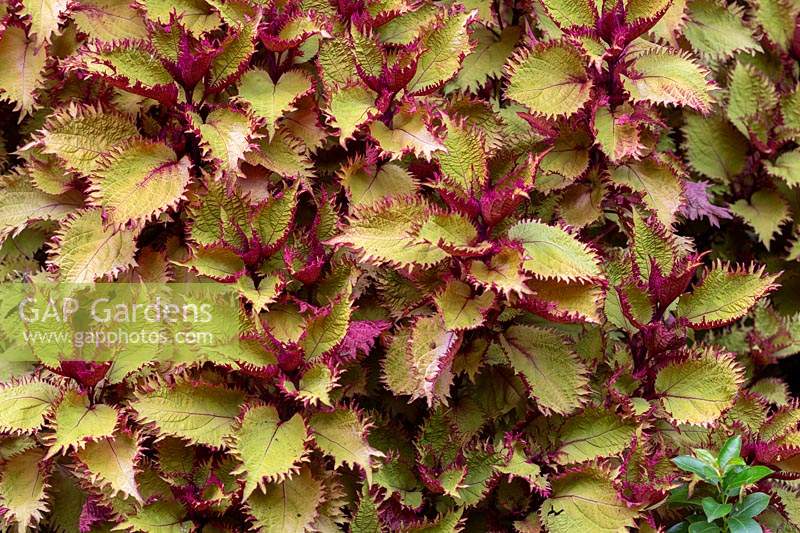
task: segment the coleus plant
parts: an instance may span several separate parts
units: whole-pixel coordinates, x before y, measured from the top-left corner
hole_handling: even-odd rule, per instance
[[[777,372],[779,361],[799,351],[800,319],[774,309],[766,299],[791,262],[741,250],[742,218],[762,236],[775,222],[767,206],[795,201],[780,179],[791,181],[796,78],[794,22],[799,9],[789,0],[722,5],[710,0],[582,0],[426,2],[384,1],[113,0],[13,1],[0,5],[5,175],[0,192],[0,275],[6,280],[82,282],[217,282],[239,291],[246,353],[175,363],[149,357],[106,364],[79,362],[3,363],[0,393],[0,514],[7,529],[55,531],[439,531],[660,531],[678,521],[665,501],[682,476],[670,459],[696,448],[716,449],[736,434],[745,463],[771,471],[758,485],[770,502],[758,521],[775,532],[800,528],[800,409]],[[708,226],[728,231],[716,239]]]

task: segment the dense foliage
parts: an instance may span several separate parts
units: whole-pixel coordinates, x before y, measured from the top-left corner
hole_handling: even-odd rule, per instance
[[[736,486],[736,503],[718,522],[730,531],[797,532],[800,527],[800,410],[777,364],[800,350],[800,228],[792,219],[800,210],[800,41],[798,0],[618,0],[463,0],[442,2],[395,0],[8,0],[0,3],[0,83],[3,172],[0,193],[0,275],[5,281],[148,282],[207,280],[233,285],[241,295],[242,337],[250,348],[244,356],[204,355],[182,364],[149,354],[108,364],[1,362],[0,398],[0,514],[7,529],[68,532],[277,531],[548,531],[553,533],[643,531],[717,526],[697,519],[691,491],[729,470],[766,473]],[[682,472],[690,458],[718,470]],[[673,491],[689,481],[681,507]]]

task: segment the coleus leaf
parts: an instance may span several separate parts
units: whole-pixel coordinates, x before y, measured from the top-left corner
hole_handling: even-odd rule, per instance
[[[141,42],[132,42],[124,41],[111,44],[97,43],[88,47],[68,65],[101,78],[116,87],[143,96],[153,98],[168,106],[177,100],[178,90],[171,74],[162,64],[157,55],[153,50]]]
[[[193,126],[199,131],[201,139],[207,149],[206,156],[217,162],[225,173],[239,174],[239,161],[243,160],[251,145],[250,141],[254,134],[255,128],[250,118],[242,112],[232,108],[219,108],[211,112],[202,123],[197,116]]]
[[[161,384],[143,392],[138,392],[131,406],[138,414],[138,419],[146,423],[152,423],[164,434],[177,436],[193,443],[198,443],[221,448],[225,438],[233,434],[237,417],[244,399],[244,394],[238,390],[207,384],[184,381],[172,386]]]
[[[57,266],[62,280],[76,283],[91,282],[102,277],[112,277],[122,271],[135,265],[134,257],[136,249],[135,239],[136,235],[134,231],[126,229],[115,230],[110,227],[105,227],[99,209],[91,209],[82,211],[62,225],[52,251],[51,264]]]
[[[445,151],[438,156],[439,164],[446,179],[466,191],[477,191],[483,186],[488,176],[488,159],[485,147],[484,137],[478,129],[447,120],[445,126],[448,133],[444,143]]]
[[[44,220],[52,220],[59,221],[63,220],[83,206],[84,202],[82,195],[73,191],[58,195],[47,194],[25,182],[21,183],[14,183],[2,189],[2,196],[0,196],[0,236],[18,235],[30,222]]]
[[[411,195],[416,192],[417,186],[415,179],[407,170],[398,164],[392,163],[386,163],[378,167],[370,164],[363,158],[356,158],[341,169],[338,175],[346,191],[352,206],[373,205],[384,199]]]
[[[665,226],[670,227],[674,221],[679,208],[684,199],[682,180],[677,171],[668,161],[649,158],[639,161],[633,161],[619,166],[611,172],[610,177],[612,183],[630,188],[634,191],[642,194],[642,198],[646,206],[658,215],[660,220]]]
[[[448,330],[456,330],[473,329],[480,326],[484,323],[486,313],[493,304],[495,297],[493,291],[486,291],[480,295],[474,295],[470,286],[463,282],[451,279],[440,294],[434,296],[434,301],[439,309],[444,320],[444,327]]]
[[[582,26],[591,28],[595,26],[598,16],[597,8],[596,4],[587,0],[579,0],[575,1],[563,0],[543,0],[542,2],[548,14],[557,25],[563,29]]]
[[[300,342],[307,360],[312,360],[329,352],[341,343],[347,333],[352,309],[350,299],[351,290],[349,286],[342,292],[330,306],[316,316],[312,317],[305,325],[305,332]]]
[[[6,511],[2,519],[9,527],[15,524],[17,531],[24,531],[41,521],[47,508],[47,471],[50,463],[44,461],[44,451],[39,448],[34,448],[16,455],[7,460],[3,466],[0,482],[0,504]]]
[[[161,497],[125,515],[125,519],[116,527],[121,530],[147,531],[154,533],[168,533],[172,531],[188,528],[188,522],[185,518],[185,512],[182,506],[172,497],[165,498]]]
[[[293,415],[289,420],[281,421],[277,409],[268,405],[259,405],[246,409],[232,438],[232,450],[242,464],[232,473],[236,475],[244,475],[244,486],[242,499],[246,501],[257,487],[266,492],[264,481],[282,481],[298,473],[300,463],[304,460],[306,453],[305,443],[308,438],[305,422],[300,414]]]
[[[565,533],[584,530],[613,533],[634,526],[634,519],[638,514],[636,510],[629,508],[619,496],[611,480],[612,474],[596,467],[587,467],[582,469],[568,472],[552,480],[552,496],[544,502],[539,512],[539,516],[543,525],[552,533]]]
[[[574,115],[589,99],[593,83],[587,72],[584,58],[580,51],[568,42],[551,41],[538,45],[525,54],[518,55],[512,61],[509,68],[509,85],[506,91],[508,97],[526,106],[534,113],[550,118]]]
[[[401,371],[407,374],[406,382],[410,385],[410,391],[412,399],[425,398],[430,407],[438,403],[446,403],[449,396],[452,379],[451,367],[453,356],[458,347],[459,337],[457,333],[447,329],[444,316],[438,314],[429,316],[419,317],[413,324],[409,340],[403,352],[405,359],[405,364]]]
[[[141,503],[143,499],[140,493],[136,479],[137,465],[141,451],[138,436],[122,429],[111,436],[91,441],[78,451],[76,455],[85,469],[93,483],[99,486],[108,486],[115,497],[119,492],[128,497],[132,497]]]
[[[567,282],[556,280],[541,280],[532,279],[526,282],[528,293],[520,302],[518,306],[555,322],[579,323],[581,322],[600,323],[602,319],[601,311],[604,294],[603,288],[594,282]]]
[[[106,112],[99,108],[72,105],[57,111],[50,116],[42,129],[38,143],[44,153],[53,154],[66,163],[69,168],[84,174],[90,174],[102,165],[103,161],[101,155],[138,134],[136,127],[129,118],[115,112]]]
[[[629,445],[637,430],[637,424],[631,420],[627,420],[612,411],[601,409],[590,408],[568,419],[559,431],[559,441],[560,445],[557,451],[556,461],[561,464],[578,463],[619,454]]]
[[[764,268],[733,268],[720,262],[706,271],[701,281],[696,285],[691,293],[681,296],[676,311],[676,316],[686,321],[690,327],[697,329],[706,329],[726,325],[744,316],[756,303],[759,299],[777,287],[774,283],[779,275],[764,274]]]
[[[406,91],[412,94],[425,94],[439,87],[455,75],[459,68],[463,58],[470,50],[470,44],[467,32],[467,25],[470,21],[470,14],[460,13],[445,17],[440,26],[436,27],[421,39],[421,45],[424,49],[416,61],[416,70],[413,76],[406,86]]]
[[[376,114],[378,110],[375,106],[377,94],[362,85],[352,85],[336,91],[331,97],[328,111],[340,131],[339,142],[344,147],[348,139],[352,138],[357,128],[368,120],[371,116]]]
[[[42,380],[29,380],[25,381],[7,383],[0,387],[0,430],[4,432],[28,432],[38,429],[44,422],[44,417],[59,396],[59,390],[56,386]]]
[[[403,266],[430,266],[446,258],[446,253],[436,246],[431,244],[417,241],[411,236],[414,226],[427,217],[431,209],[423,202],[413,197],[402,197],[385,201],[370,207],[366,207],[356,210],[346,230],[339,235],[328,241],[328,244],[345,244],[359,252],[364,260],[384,264]]]
[[[736,202],[729,207],[730,211],[741,218],[754,229],[760,241],[768,247],[774,235],[780,231],[780,226],[790,219],[790,214],[789,206],[782,196],[777,192],[765,189],[757,191],[752,195],[749,202],[743,199]]]
[[[614,162],[627,158],[639,159],[644,149],[643,141],[640,137],[639,125],[630,113],[625,113],[625,108],[613,110],[603,106],[596,109],[594,116],[595,139],[605,154]]]
[[[712,348],[699,348],[682,360],[671,363],[658,372],[655,382],[655,392],[661,395],[661,401],[668,414],[678,423],[701,424],[709,424],[716,420],[722,413],[731,407],[742,379],[742,370],[733,360],[729,354],[718,353]]]
[[[271,483],[267,484],[264,491],[259,490],[254,492],[246,502],[248,514],[252,517],[253,523],[265,533],[303,532],[308,531],[317,517],[319,507],[325,497],[324,486],[313,474],[308,466],[302,468],[298,474],[279,483]]]
[[[259,69],[253,69],[243,75],[239,85],[239,99],[247,103],[255,116],[264,120],[271,138],[275,133],[276,123],[284,114],[292,109],[292,105],[298,98],[307,93],[313,88],[311,82],[305,74],[298,70],[292,70],[283,74],[275,84],[267,71]]]
[[[232,281],[241,277],[245,272],[245,264],[241,257],[233,251],[227,248],[207,246],[198,248],[194,250],[191,258],[185,262],[175,262],[175,263],[195,270],[198,274],[212,278],[221,281]]]
[[[280,195],[272,198],[258,207],[253,214],[252,223],[254,234],[258,239],[260,245],[272,250],[286,238],[291,228],[291,223],[296,210],[297,194],[296,188],[289,188]]]
[[[633,59],[629,71],[622,75],[622,82],[625,89],[630,95],[632,102],[646,101],[657,104],[666,104],[687,106],[705,113],[710,112],[712,101],[710,90],[715,87],[706,77],[708,72],[684,54],[666,49],[647,52]]]
[[[224,241],[236,246],[242,245],[242,231],[247,235],[251,233],[249,221],[250,214],[248,204],[238,195],[225,194],[224,188],[221,182],[211,182],[207,184],[207,192],[196,200],[199,205],[189,208],[192,215],[191,236],[192,240],[201,245],[209,245]]]
[[[683,129],[688,164],[696,171],[713,179],[725,180],[734,177],[743,171],[745,166],[748,141],[722,116],[716,113],[706,117],[691,113],[685,116],[686,123]],[[715,143],[707,143],[708,138],[715,138]]]
[[[91,178],[96,203],[103,208],[110,224],[121,225],[129,223],[140,224],[170,208],[183,198],[184,191],[191,177],[189,172],[190,162],[188,156],[178,160],[174,151],[166,145],[156,142],[137,140],[107,155],[107,159]],[[136,198],[136,202],[131,202],[130,198]]]
[[[758,72],[755,68],[747,66],[738,61],[731,75],[728,103],[726,110],[729,119],[743,135],[748,136],[752,130],[760,139],[772,126],[769,117],[777,105],[778,99],[775,88],[769,80]]]
[[[529,393],[543,412],[552,412],[567,414],[576,410],[583,403],[587,388],[586,369],[562,337],[554,331],[533,326],[517,325],[508,328],[500,337],[500,342],[506,357],[514,369],[523,376],[529,388]]]
[[[714,58],[725,59],[739,51],[760,51],[761,49],[751,32],[742,19],[742,10],[734,6],[723,6],[712,0],[700,0],[691,2],[689,9],[689,20],[683,28],[683,34],[695,50]]]
[[[527,277],[523,268],[524,261],[522,252],[514,247],[504,246],[497,253],[493,254],[488,264],[484,261],[474,260],[469,263],[467,277],[473,282],[498,291],[508,296],[514,293],[522,295],[531,291],[526,285]]]
[[[337,383],[338,374],[332,370],[329,365],[321,361],[317,361],[305,369],[296,388],[290,381],[285,381],[282,385],[284,389],[291,396],[300,400],[306,404],[315,405],[320,403],[332,407],[331,391],[336,387]]]
[[[380,146],[382,153],[396,160],[408,152],[424,158],[430,160],[434,152],[446,150],[444,146],[438,138],[430,130],[425,121],[426,114],[405,107],[393,116],[391,127],[387,127],[382,121],[374,121],[370,123],[369,131],[371,136]]]
[[[503,68],[519,39],[522,30],[517,26],[510,26],[503,29],[499,37],[486,27],[479,26],[473,30],[472,37],[477,43],[474,50],[468,55],[464,59],[456,77],[444,87],[446,91],[455,90],[469,91],[474,93],[484,86],[489,79],[500,79],[503,74]]]
[[[372,475],[372,458],[384,455],[370,446],[367,440],[368,432],[370,425],[362,420],[361,415],[352,409],[344,407],[338,407],[330,411],[320,411],[312,415],[308,421],[317,446],[326,454],[334,458],[335,467],[345,464],[363,467],[369,483]]]
[[[13,25],[7,25],[0,36],[0,64],[8,66],[0,72],[0,99],[9,101],[16,104],[15,109],[22,111],[23,115],[32,112],[36,100],[35,92],[43,81],[42,72],[46,59],[46,50],[44,46],[35,46],[33,42],[28,39],[23,29]]]
[[[786,3],[779,0],[764,0],[756,3],[753,10],[754,20],[759,24],[770,41],[780,46],[785,49],[788,49],[794,32],[794,27],[791,22],[795,19],[800,11],[800,7],[790,3]]]
[[[244,24],[237,33],[227,38],[221,45],[221,51],[214,57],[206,79],[206,84],[211,92],[218,92],[228,86],[239,78],[247,67],[248,61],[255,51],[255,38],[260,18],[256,18],[248,24]]]
[[[67,10],[69,2],[66,0],[51,0],[39,1],[25,0],[22,4],[22,9],[21,14],[30,17],[30,35],[36,37],[35,41],[37,47],[42,46],[45,42],[49,42],[52,34],[58,31],[59,24],[64,13]]]
[[[526,259],[523,265],[524,269],[541,279],[553,279],[565,281],[601,279],[602,274],[597,256],[575,237],[562,228],[552,226],[533,220],[523,220],[514,225],[508,232],[509,239],[521,243],[525,251]]]
[[[53,433],[45,438],[49,448],[46,458],[71,448],[80,448],[87,440],[97,440],[112,435],[117,424],[120,414],[113,406],[102,404],[91,406],[87,395],[74,390],[68,390],[54,408],[52,419],[48,425],[52,428]]]
[[[785,183],[791,187],[795,187],[800,185],[800,150],[794,150],[781,154],[774,162],[766,161],[763,162],[765,171],[774,177],[782,179]]]
[[[201,0],[140,0],[147,18],[162,24],[169,24],[174,13],[177,17],[180,25],[197,35],[214,30],[219,26],[221,21],[219,15],[205,2]]]
[[[143,39],[147,37],[147,30],[140,14],[124,0],[81,0],[80,4],[72,8],[72,18],[78,30],[101,41],[109,42],[124,39]]]

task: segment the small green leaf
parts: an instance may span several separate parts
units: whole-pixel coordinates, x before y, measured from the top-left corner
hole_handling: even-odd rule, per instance
[[[719,452],[718,457],[719,466],[724,470],[732,460],[740,456],[742,440],[740,435],[736,435],[726,440]]]
[[[756,521],[751,518],[737,517],[732,517],[728,519],[727,523],[730,533],[762,533],[763,531],[761,526]]]
[[[762,492],[755,492],[747,495],[735,505],[731,516],[738,518],[752,518],[757,516],[767,508],[770,502],[770,496]]]
[[[754,192],[749,201],[743,199],[739,200],[729,207],[730,211],[741,218],[754,229],[759,239],[768,248],[774,236],[780,231],[780,227],[791,218],[791,212],[788,204],[778,192],[765,189]]]
[[[710,497],[704,497],[702,500],[702,506],[708,521],[710,523],[729,514],[733,508],[733,504],[727,503],[723,504]]]
[[[723,480],[723,485],[726,490],[736,489],[743,486],[747,486],[753,484],[775,472],[768,467],[759,465],[757,466],[748,466],[731,471],[726,474]]]
[[[276,122],[288,111],[292,109],[292,104],[301,96],[309,92],[313,88],[310,79],[299,70],[291,70],[285,73],[274,83],[268,72],[260,69],[254,69],[245,73],[240,81],[238,98],[248,103],[252,111],[256,116],[265,120],[271,137],[275,134]]]
[[[720,528],[716,524],[704,522],[696,522],[689,525],[688,532],[691,533],[721,533]]]
[[[712,483],[715,483],[719,481],[719,477],[714,468],[694,457],[690,456],[680,456],[672,459],[672,462],[682,470],[695,474],[705,481]]]

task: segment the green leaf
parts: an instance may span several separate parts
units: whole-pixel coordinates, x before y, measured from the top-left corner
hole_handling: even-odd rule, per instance
[[[411,94],[422,94],[439,87],[455,75],[459,68],[464,55],[470,51],[470,44],[466,26],[471,16],[467,13],[458,13],[444,18],[442,24],[423,37],[420,43],[424,50],[417,59],[415,74],[406,86],[406,91]]]
[[[790,47],[791,41],[793,37],[795,27],[794,22],[798,14],[800,14],[800,6],[792,2],[785,2],[781,0],[760,0],[753,5],[754,17],[755,22],[761,26],[769,40],[786,50]]]
[[[48,458],[71,448],[79,448],[88,440],[96,440],[113,435],[120,414],[114,407],[103,404],[91,405],[87,395],[74,390],[68,390],[55,408],[49,426],[54,430],[53,434],[46,436],[46,442],[50,447],[46,456]]]
[[[733,269],[718,262],[711,269],[707,271],[699,284],[694,287],[692,293],[681,295],[675,315],[687,320],[690,326],[696,329],[708,329],[728,324],[744,316],[762,297],[775,288],[774,282],[779,275],[764,275],[764,267],[757,270],[744,268]]]
[[[218,28],[221,22],[219,15],[203,0],[141,0],[141,4],[144,8],[147,18],[165,25],[170,23],[171,13],[177,14],[181,25],[196,35],[200,35]]]
[[[206,157],[216,162],[224,172],[239,174],[239,161],[243,160],[246,152],[250,149],[250,140],[254,132],[254,126],[249,118],[243,112],[230,108],[218,108],[211,112],[203,123],[196,122],[196,126],[206,149]]]
[[[410,173],[400,165],[393,163],[385,163],[378,168],[365,162],[363,158],[357,158],[350,163],[344,166],[340,171],[338,175],[350,199],[351,205],[356,206],[362,206],[373,205],[384,199],[410,195],[416,192],[417,186],[416,182]]]
[[[304,328],[305,333],[301,341],[306,360],[312,360],[329,352],[337,346],[345,337],[347,333],[352,310],[350,297],[351,289],[349,285],[347,289],[340,294],[334,303],[317,315],[308,320]]]
[[[763,531],[761,526],[756,521],[751,518],[735,517],[731,517],[727,523],[730,533],[762,533]]]
[[[702,522],[696,522],[689,525],[688,532],[691,533],[721,533],[721,531],[717,525],[712,523]]]
[[[577,26],[594,28],[598,16],[596,3],[589,0],[542,0],[542,3],[550,16],[558,26],[565,29]]]
[[[162,63],[157,54],[140,43],[129,41],[120,41],[106,45],[98,45],[90,46],[81,54],[75,58],[75,65],[89,73],[114,81],[118,85],[137,94],[144,92],[149,95],[154,93],[163,94],[165,101],[173,101],[177,96],[177,87],[172,76]]]
[[[574,115],[589,99],[593,84],[587,73],[584,58],[579,50],[572,45],[565,42],[553,41],[537,45],[526,54],[516,57],[509,68],[509,84],[505,94],[510,98],[526,106],[534,113],[550,118]]]
[[[350,528],[351,533],[379,533],[383,532],[376,504],[370,494],[368,484],[363,484],[362,491]]]
[[[291,224],[296,210],[297,194],[297,189],[293,187],[287,189],[279,196],[274,196],[257,208],[253,216],[252,226],[261,245],[270,248],[284,240],[291,229]]]
[[[174,151],[164,144],[148,141],[135,141],[108,156],[108,158],[92,179],[97,204],[103,208],[111,224],[122,225],[132,222],[138,225],[158,215],[179,202],[191,178],[189,171],[191,164],[187,155],[178,160]]]
[[[299,399],[304,402],[312,405],[320,403],[329,406],[333,406],[330,393],[337,384],[336,381],[337,377],[327,364],[321,361],[313,364],[303,372],[303,374],[299,381],[299,385],[295,388],[291,382],[284,383],[284,388],[293,393]]]
[[[124,516],[124,521],[114,529],[141,531],[149,533],[175,533],[187,531],[189,527],[184,507],[171,497],[167,498],[160,498]]]
[[[636,510],[630,508],[618,497],[616,488],[612,484],[612,477],[608,472],[592,467],[583,470],[570,472],[552,481],[552,495],[542,504],[539,514],[542,524],[550,533],[573,533],[580,531],[603,533],[616,533],[634,526],[634,519],[638,514]]]
[[[102,154],[137,135],[137,129],[130,119],[117,113],[105,112],[98,108],[71,105],[57,111],[49,117],[42,130],[40,141],[43,153],[53,154],[64,161],[70,168],[84,174],[90,174],[99,168],[103,162]]]
[[[503,29],[499,37],[494,32],[483,26],[477,26],[473,31],[471,36],[477,43],[475,49],[464,59],[458,74],[445,88],[445,92],[456,90],[466,91],[476,93],[490,79],[500,79],[503,74],[503,67],[506,63],[519,39],[522,30],[517,26],[509,26]]]
[[[301,141],[292,136],[287,128],[279,128],[267,143],[264,139],[258,141],[255,151],[246,153],[246,161],[251,164],[260,165],[284,177],[299,178],[312,176],[312,165],[307,155],[306,148]]]
[[[465,191],[480,190],[488,177],[487,156],[484,144],[484,137],[477,128],[471,128],[464,124],[455,123],[446,119],[445,124],[448,133],[444,142],[445,152],[439,155],[439,163],[445,178]]]
[[[560,445],[557,451],[556,462],[560,464],[578,463],[619,454],[630,445],[632,439],[637,431],[637,424],[626,420],[609,410],[590,408],[579,414],[569,417],[559,432],[558,440]]]
[[[563,229],[532,220],[523,220],[514,225],[508,232],[509,239],[520,242],[525,249],[526,259],[524,263],[524,269],[541,279],[554,279],[562,281],[591,280],[602,278],[603,274],[600,268],[598,257],[584,244],[575,237]]]
[[[681,470],[695,474],[705,481],[711,483],[716,483],[719,481],[719,477],[715,469],[706,463],[692,456],[680,456],[672,459],[672,462]]]
[[[309,420],[316,444],[324,453],[333,457],[335,468],[345,464],[355,467],[357,465],[363,468],[367,475],[368,483],[371,479],[372,465],[372,457],[379,457],[384,455],[370,446],[367,440],[367,432],[369,427],[356,412],[351,409],[340,407],[330,411],[321,411],[312,415]]]
[[[708,522],[710,523],[729,514],[733,508],[733,504],[727,503],[723,504],[710,497],[704,497],[702,500],[702,506]]]
[[[426,219],[430,209],[426,204],[413,197],[400,197],[377,204],[372,207],[366,207],[355,210],[344,232],[329,240],[328,244],[345,244],[361,253],[362,261],[403,266],[431,266],[446,258],[446,253],[435,245],[418,241],[411,236],[414,227]]]
[[[757,516],[767,508],[770,502],[770,496],[762,492],[758,492],[749,494],[735,504],[731,517],[740,518],[752,518]]]
[[[51,262],[59,268],[60,276],[63,281],[78,283],[91,282],[102,277],[113,277],[118,273],[135,265],[134,255],[136,250],[135,232],[127,229],[114,230],[110,227],[104,227],[100,209],[89,209],[81,212],[62,226]]]
[[[370,134],[379,144],[384,154],[396,159],[407,153],[412,153],[429,161],[434,153],[446,149],[440,141],[429,129],[424,120],[424,114],[420,112],[413,112],[403,107],[392,119],[392,128],[387,127],[382,121],[374,121],[370,123]]]
[[[208,182],[206,194],[198,198],[188,210],[192,219],[191,230],[191,239],[201,245],[208,245],[224,241],[238,246],[243,244],[241,232],[247,234],[251,233],[249,221],[250,207],[239,195],[226,193],[224,186],[221,182]]]
[[[47,194],[33,187],[27,183],[15,183],[0,189],[0,238],[9,235],[16,236],[31,222],[41,220],[53,220],[60,221],[84,205],[82,194],[74,192],[58,195]]]
[[[742,379],[742,371],[729,355],[719,355],[707,348],[685,360],[671,363],[658,372],[655,382],[655,392],[660,395],[662,405],[670,417],[678,423],[699,424],[709,424],[715,421],[721,414],[732,406]]]
[[[724,6],[712,0],[696,0],[690,3],[689,13],[690,17],[683,30],[683,34],[695,50],[712,58],[719,59],[725,59],[737,52],[746,51],[753,51],[760,52],[761,48],[742,19],[743,10],[736,6]]]
[[[378,28],[378,32],[381,42],[386,44],[403,45],[407,45],[418,39],[421,30],[429,26],[434,21],[437,14],[439,12],[436,6],[428,4],[423,4],[415,9],[393,18]]]
[[[736,471],[729,471],[725,476],[723,480],[723,486],[725,490],[731,490],[749,486],[774,473],[773,470],[765,466],[757,465],[759,466],[746,466]]]
[[[685,117],[686,122],[683,129],[684,139],[684,147],[687,153],[688,164],[696,171],[713,179],[725,181],[739,174],[744,170],[749,145],[748,140],[737,131],[723,116],[716,114],[705,117],[689,112]],[[714,143],[709,143],[707,139],[715,139]]]
[[[438,403],[447,403],[452,383],[452,373],[451,369],[453,352],[458,346],[459,337],[456,333],[445,328],[444,317],[437,315],[419,317],[414,323],[409,341],[406,349],[402,352],[405,356],[405,365],[401,367],[400,371],[406,373],[411,386],[410,392],[413,399],[424,397],[430,407]]]
[[[736,435],[726,440],[719,452],[717,458],[720,468],[725,469],[731,461],[740,456],[742,440],[740,435]]]
[[[550,330],[524,325],[516,325],[508,328],[500,337],[501,346],[512,367],[523,376],[529,388],[529,394],[535,400],[540,409],[546,413],[552,411],[561,414],[567,414],[577,409],[583,403],[588,381],[587,371],[563,337]]]
[[[260,69],[254,69],[245,73],[242,77],[239,84],[239,99],[249,104],[254,115],[265,120],[270,136],[274,136],[276,128],[276,123],[284,114],[292,109],[292,104],[300,97],[312,90],[311,80],[299,70],[291,70],[283,74],[275,84],[267,71]]]
[[[5,66],[0,72],[0,100],[5,100],[16,104],[15,110],[22,111],[23,116],[32,111],[36,100],[35,93],[37,89],[43,82],[42,71],[47,58],[45,46],[36,47],[27,37],[24,30],[20,27],[8,24],[3,30],[0,40],[0,64]]]
[[[631,119],[630,115],[619,109],[613,111],[608,107],[602,106],[595,111],[594,120],[595,140],[602,150],[614,163],[630,157],[634,159],[641,157],[644,147],[637,122]]]
[[[677,172],[669,162],[652,158],[648,158],[640,161],[635,161],[619,166],[612,171],[610,176],[612,183],[625,186],[642,195],[645,205],[654,212],[665,227],[671,227],[675,220],[677,211],[684,200],[682,181]]]
[[[42,520],[47,507],[47,463],[43,462],[44,450],[36,447],[9,458],[3,465],[0,481],[0,505],[6,510],[2,519],[5,524],[15,524],[17,531],[24,532]]]
[[[242,464],[231,474],[238,475],[244,474],[244,485],[242,500],[247,500],[257,487],[266,493],[265,481],[271,482],[283,480],[299,472],[299,465],[305,458],[306,452],[305,443],[308,437],[304,420],[300,414],[296,414],[286,421],[281,421],[277,409],[268,405],[259,405],[246,410],[232,438],[232,451]]]
[[[138,438],[125,430],[117,433],[112,437],[106,437],[87,443],[82,449],[77,452],[77,457],[84,466],[93,485],[101,487],[108,486],[113,496],[121,492],[125,497],[129,496],[142,503],[143,499],[139,491],[136,479],[137,463],[141,450]]]
[[[59,395],[59,389],[53,385],[44,381],[32,380],[31,381],[11,382],[0,386],[0,431],[7,432],[30,432],[36,430],[43,424],[45,415]]]
[[[704,113],[709,113],[713,101],[710,94],[713,84],[707,80],[707,71],[685,55],[665,49],[651,51],[636,57],[627,73],[621,75],[623,85],[633,102],[647,101],[652,103],[687,106]]]
[[[357,128],[378,112],[375,106],[377,95],[372,91],[360,85],[354,85],[342,89],[334,93],[331,98],[328,112],[333,119],[333,124],[340,129],[339,140],[342,147],[346,147],[346,141],[352,138]]]
[[[79,30],[93,38],[108,42],[124,39],[147,39],[147,31],[143,21],[141,15],[123,0],[81,0],[80,5],[81,9],[72,11],[71,17]]]
[[[469,285],[461,281],[453,280],[448,282],[443,291],[434,297],[434,301],[443,316],[445,329],[450,330],[456,330],[473,329],[482,325],[485,319],[485,314],[493,305],[495,299],[493,291],[485,291],[482,295],[476,296]]]
[[[764,168],[770,175],[783,180],[788,186],[793,187],[800,185],[800,149],[796,149],[782,154],[773,163],[769,161],[763,161]]]
[[[153,423],[161,433],[176,436],[192,442],[215,447],[223,446],[223,439],[233,434],[235,422],[245,397],[241,391],[200,383],[180,382],[173,386],[160,385],[152,390],[136,393],[136,399],[131,405],[138,413],[139,420],[145,423]]]
[[[245,266],[243,261],[240,256],[231,250],[226,248],[200,247],[194,251],[190,260],[182,263],[178,262],[175,263],[196,270],[198,274],[222,281],[232,280],[241,277],[245,271]]]
[[[497,471],[513,477],[518,477],[526,480],[532,488],[538,489],[544,491],[549,490],[549,486],[546,476],[542,474],[540,466],[529,461],[523,449],[518,443],[514,443],[511,455],[508,460],[507,464],[495,467]]]
[[[248,61],[255,51],[255,38],[260,19],[256,19],[242,25],[238,33],[224,42],[222,46],[222,51],[214,58],[207,76],[207,86],[213,90],[220,90],[234,81],[246,67]]]
[[[68,0],[26,0],[22,5],[21,15],[30,17],[30,26],[29,33],[31,37],[35,37],[35,43],[37,47],[42,46],[45,42],[49,42],[52,34],[58,31],[60,21],[69,4]]]
[[[527,278],[523,271],[523,257],[521,252],[514,248],[506,246],[502,248],[491,257],[488,264],[479,260],[474,260],[468,263],[468,277],[472,282],[480,284],[487,288],[494,289],[508,296],[512,293],[523,294],[530,292],[525,283]]]
[[[728,104],[726,109],[728,117],[731,121],[743,135],[749,136],[751,131],[758,135],[763,141],[767,141],[769,130],[773,127],[771,111],[777,106],[778,100],[775,88],[771,82],[754,68],[738,62],[731,75]]]
[[[271,483],[266,486],[264,491],[254,491],[245,504],[248,513],[253,519],[253,523],[264,533],[305,533],[310,528],[317,516],[317,511],[324,498],[323,484],[315,478],[308,467],[303,467],[298,474],[280,483]]]

